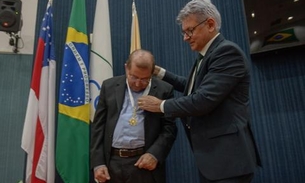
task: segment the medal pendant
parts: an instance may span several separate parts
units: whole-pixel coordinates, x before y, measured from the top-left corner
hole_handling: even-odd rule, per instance
[[[133,117],[129,120],[129,124],[132,126],[138,125],[137,124],[137,120]]]

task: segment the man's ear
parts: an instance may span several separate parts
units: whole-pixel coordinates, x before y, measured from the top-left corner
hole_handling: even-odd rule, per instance
[[[208,27],[210,31],[210,32],[214,32],[214,31],[216,28],[216,23],[214,19],[210,18],[207,20]]]

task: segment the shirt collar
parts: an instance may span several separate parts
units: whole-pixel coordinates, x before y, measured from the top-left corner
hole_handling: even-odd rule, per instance
[[[212,43],[220,33],[217,33],[204,47],[199,53],[203,56],[205,56],[206,53],[208,49]]]

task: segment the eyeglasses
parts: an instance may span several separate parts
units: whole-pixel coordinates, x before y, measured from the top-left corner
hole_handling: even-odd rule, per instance
[[[182,30],[181,35],[184,37],[186,35],[190,38],[193,34],[194,31],[198,26],[207,21],[208,18],[206,19],[195,26],[191,28],[187,29],[189,30],[183,31]]]
[[[139,78],[133,75],[128,74],[129,78],[132,82],[136,82],[137,81],[141,82],[141,84],[145,85],[149,83],[151,78]]]

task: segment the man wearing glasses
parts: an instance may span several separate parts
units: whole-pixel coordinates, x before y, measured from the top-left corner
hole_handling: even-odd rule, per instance
[[[155,64],[153,55],[149,51],[143,50],[136,50],[130,55],[125,67],[126,75],[114,77],[103,82],[99,101],[91,128],[91,166],[94,171],[95,180],[98,182],[121,183],[165,183],[165,160],[176,138],[177,130],[173,118],[169,119],[165,118],[163,113],[159,114],[148,112],[138,108],[138,98],[149,94],[165,100],[173,97],[173,87],[167,83],[152,76]]]
[[[165,81],[173,85],[176,90],[184,93],[184,96],[166,100],[151,96],[147,96],[141,97],[138,101],[140,108],[152,112],[160,112],[167,116],[176,117],[180,117],[183,123],[194,153],[195,161],[199,170],[200,183],[247,183],[251,182],[257,165],[260,165],[260,160],[251,130],[249,108],[249,86],[250,78],[248,65],[246,57],[241,49],[235,44],[225,39],[219,32],[221,25],[221,17],[216,7],[207,0],[192,0],[181,10],[177,18],[178,23],[182,25],[182,32],[183,38],[190,46],[193,51],[199,52],[199,57],[191,70],[188,78],[178,76],[157,66],[154,73]]]

